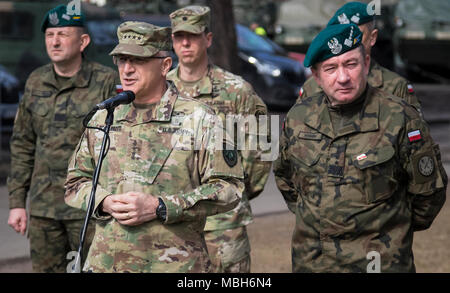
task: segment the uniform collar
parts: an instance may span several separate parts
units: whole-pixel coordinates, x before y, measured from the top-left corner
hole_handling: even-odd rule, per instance
[[[214,65],[209,62],[207,72],[204,77],[203,77],[193,86],[191,98],[195,98],[204,95],[211,95],[213,90],[214,71],[213,69]],[[179,64],[174,70],[169,73],[168,78],[174,82],[177,88],[183,88],[183,81],[179,77]]]
[[[178,92],[172,81],[167,81],[167,89],[159,102],[154,108],[150,110],[144,115],[142,123],[146,123],[151,121],[155,121],[166,122],[170,121],[175,103],[178,96]],[[121,105],[117,107],[115,113],[116,121],[127,121],[131,123],[137,123],[137,111],[135,107],[131,104]]]
[[[331,138],[335,138],[341,136],[350,134],[356,132],[366,132],[378,130],[379,126],[378,116],[379,118],[379,102],[378,98],[374,98],[374,90],[371,86],[367,85],[367,88],[363,95],[365,100],[361,110],[359,113],[359,118],[352,124],[341,129],[337,135],[334,134],[325,93],[320,94],[313,99],[309,100],[310,113],[318,113],[310,115],[305,118],[305,124]]]
[[[66,84],[63,88],[59,88],[58,82],[56,80],[56,73],[52,63],[48,64],[48,69],[43,75],[42,79],[44,80],[44,84],[46,84],[58,89],[60,91],[70,88],[81,88],[88,87],[90,79],[91,79],[92,71],[88,62],[83,58],[80,70],[76,73],[75,78],[71,78],[72,82]]]

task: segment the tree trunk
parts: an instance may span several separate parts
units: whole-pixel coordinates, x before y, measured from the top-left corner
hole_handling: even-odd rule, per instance
[[[205,4],[211,8],[211,30],[213,34],[213,43],[209,50],[209,55],[213,63],[225,69],[234,73],[239,73],[239,64],[237,61],[237,44],[232,0],[207,0]]]

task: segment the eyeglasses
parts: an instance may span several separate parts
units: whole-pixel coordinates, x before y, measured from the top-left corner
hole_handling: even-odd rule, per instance
[[[117,56],[113,56],[113,61],[115,65],[119,66],[123,66],[128,62],[132,65],[142,65],[146,63],[151,59],[163,59],[168,57],[170,56],[159,56],[143,57],[139,57],[123,55],[119,55]]]

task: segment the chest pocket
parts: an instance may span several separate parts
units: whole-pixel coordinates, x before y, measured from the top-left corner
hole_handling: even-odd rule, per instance
[[[47,115],[49,111],[51,106],[50,104],[52,99],[51,100],[52,92],[50,91],[42,91],[34,90],[32,91],[32,95],[33,99],[32,102],[29,106],[29,110],[31,111],[39,116],[43,117]]]
[[[102,97],[95,95],[89,95],[89,88],[77,88],[74,92],[70,94],[70,97],[68,101],[68,106],[67,110],[69,116],[78,118],[83,117],[89,113],[94,107],[98,103],[102,102]]]
[[[323,138],[323,134],[316,132],[305,132],[301,131],[294,139],[291,149],[291,154],[296,160],[309,167],[315,165],[318,161],[320,157],[321,150],[326,146],[326,142]]]
[[[149,184],[153,184],[153,183],[160,172],[166,161],[172,151],[172,148],[161,148],[155,155],[153,158],[150,166],[146,173],[147,181]]]
[[[377,149],[372,149],[364,153],[353,155],[351,159],[353,163],[359,171],[360,180],[363,186],[363,190],[365,190],[367,203],[375,203],[386,200],[394,194],[398,187],[398,182],[395,178],[395,170],[396,166],[394,158],[395,151],[392,146],[385,146]]]

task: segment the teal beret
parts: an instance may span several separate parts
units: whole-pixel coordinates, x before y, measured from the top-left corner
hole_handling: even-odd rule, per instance
[[[327,25],[344,24],[355,23],[353,24],[360,25],[366,23],[373,20],[375,14],[370,11],[370,15],[368,11],[368,4],[363,3],[359,2],[348,2],[336,11],[334,15],[330,20]]]
[[[339,55],[358,47],[361,43],[362,39],[362,33],[356,24],[339,24],[328,26],[319,33],[312,41],[307,51],[304,61],[304,66],[309,67],[317,63]]]
[[[84,27],[85,17],[83,13],[71,15],[67,14],[67,9],[66,5],[60,5],[48,11],[43,20],[41,26],[41,31],[44,32],[47,28],[52,27],[60,27],[73,26]]]

